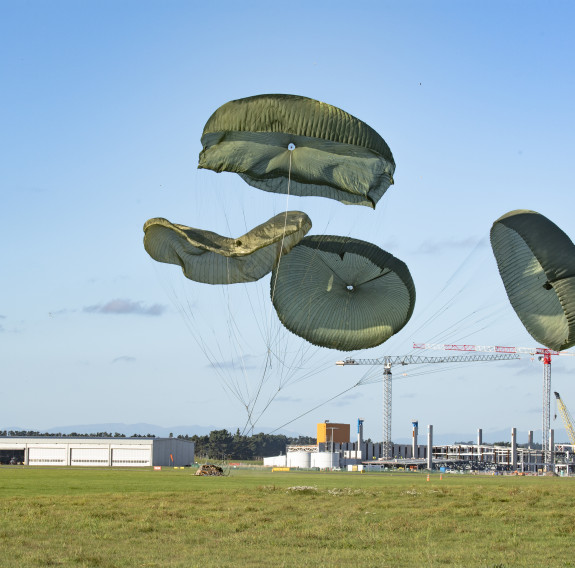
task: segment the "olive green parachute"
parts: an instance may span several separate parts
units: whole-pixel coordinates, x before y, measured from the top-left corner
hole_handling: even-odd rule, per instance
[[[389,253],[370,243],[347,237],[321,235],[306,237],[286,255],[272,272],[271,285],[271,296],[279,318],[286,328],[315,345],[346,351],[369,348],[381,344],[404,327],[411,317],[415,302],[415,287],[407,266]]]
[[[526,329],[535,340],[550,349],[559,351],[575,345],[575,246],[566,234],[545,216],[530,210],[515,210],[504,215],[494,222],[491,231],[491,244],[505,288],[511,304]]]
[[[292,95],[268,94],[231,101],[218,108],[206,123],[201,140],[203,148],[200,154],[198,167],[220,172],[225,171],[238,173],[248,184],[265,191],[303,196],[320,196],[334,199],[346,204],[366,205],[373,208],[392,183],[395,165],[391,151],[381,136],[367,124],[338,108],[306,97]]]
[[[164,218],[154,218],[147,221],[144,226],[144,246],[149,255],[157,261],[181,266],[185,276],[191,280],[211,284],[229,284],[256,281],[271,272],[281,255],[285,254],[304,237],[311,227],[311,221],[305,213],[297,211],[289,211],[278,215],[236,239],[221,236],[215,233],[178,224],[174,224]]]

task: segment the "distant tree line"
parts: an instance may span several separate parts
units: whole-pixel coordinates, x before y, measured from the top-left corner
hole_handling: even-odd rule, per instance
[[[177,438],[191,441],[195,443],[195,453],[198,458],[221,459],[225,457],[230,459],[245,460],[258,460],[285,452],[287,445],[308,445],[316,443],[316,438],[302,436],[296,437],[260,433],[249,436],[241,435],[239,428],[234,435],[225,429],[211,431],[209,435],[178,435]],[[60,433],[44,433],[26,430],[19,431],[9,430],[0,431],[0,436],[29,437],[88,437],[127,438],[126,434],[105,432],[99,432],[87,434],[75,433],[64,434]],[[153,434],[142,435],[134,434],[130,438],[155,438]],[[174,437],[171,433],[169,437]]]
[[[113,433],[109,432],[83,433],[78,433],[74,432],[70,433],[43,433],[38,431],[22,430],[15,431],[13,430],[0,430],[0,436],[27,437],[91,437],[114,438],[126,438],[126,435],[118,432]],[[157,437],[153,434],[148,434],[144,435],[134,434],[130,438],[152,438]]]
[[[195,445],[195,452],[196,458],[220,459],[224,457],[231,459],[244,460],[260,460],[264,457],[278,455],[285,452],[288,445],[310,445],[316,443],[316,438],[303,436],[295,437],[260,433],[249,436],[241,435],[239,428],[234,435],[224,429],[211,431],[209,435],[199,436],[186,436],[179,435],[178,438],[193,441]]]
[[[191,441],[195,443],[195,453],[197,458],[214,460],[224,458],[242,460],[260,460],[264,457],[278,455],[285,452],[287,445],[305,445],[316,444],[316,438],[303,436],[297,437],[259,433],[250,436],[242,435],[238,428],[234,435],[225,429],[212,431],[207,435],[178,435],[177,438]],[[29,437],[79,437],[128,438],[125,434],[108,432],[84,433],[43,433],[38,431],[24,430],[19,431],[9,430],[0,430],[0,436]],[[134,434],[129,438],[156,438],[154,434],[149,433],[145,435]],[[511,443],[507,441],[500,441],[490,445],[509,447]],[[474,441],[454,442],[454,445],[475,445]],[[530,446],[534,449],[541,449],[541,443],[536,443]],[[524,443],[516,446],[525,448],[529,445]],[[174,437],[171,432],[169,438]],[[365,441],[370,443],[371,439]]]

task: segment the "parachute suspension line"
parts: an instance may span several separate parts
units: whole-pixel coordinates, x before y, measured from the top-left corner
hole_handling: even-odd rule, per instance
[[[243,428],[244,432],[249,428],[253,429],[283,389],[288,386],[307,379],[321,372],[332,361],[326,354],[321,363],[316,366],[319,368],[305,369],[304,364],[307,353],[318,349],[317,347],[306,343],[298,342],[294,353],[290,353],[290,336],[282,333],[283,325],[276,326],[269,340],[266,336],[268,332],[259,318],[255,317],[269,306],[269,295],[264,303],[264,298],[258,293],[255,299],[249,293],[247,296],[248,304],[254,316],[261,336],[269,346],[265,359],[262,363],[266,369],[260,369],[258,383],[250,390],[249,399],[236,395],[246,410],[247,419]],[[277,384],[273,390],[266,394],[265,400],[261,401],[264,394],[264,387],[272,375],[277,378]],[[257,302],[261,302],[262,309],[257,311],[254,302],[257,297]],[[276,344],[278,348],[283,345],[280,352],[271,344]],[[235,387],[237,391],[241,390],[238,383]],[[226,357],[221,354],[222,360]]]
[[[233,373],[233,368],[238,369],[245,379],[248,369],[249,363],[239,348],[235,349],[236,343],[240,344],[242,335],[238,325],[238,320],[234,313],[229,311],[233,303],[230,296],[228,301],[228,287],[223,287],[224,299],[228,307],[228,339],[232,339],[231,343],[233,359],[237,363],[230,368],[225,362],[230,356],[230,352],[223,349],[223,345],[219,341],[215,341],[216,348],[210,347],[206,334],[202,331],[204,323],[196,318],[196,307],[191,303],[189,295],[185,293],[180,294],[176,289],[172,281],[159,276],[165,276],[164,272],[160,273],[154,264],[155,272],[175,307],[180,314],[192,337],[212,367],[222,380],[225,388],[242,406],[245,410],[247,418],[244,428],[244,432],[249,429],[253,430],[262,416],[284,387],[291,383],[306,379],[318,373],[321,369],[308,371],[301,376],[296,377],[297,381],[293,381],[293,377],[302,368],[290,365],[280,359],[276,353],[270,351],[270,357],[265,363],[265,368],[262,372],[263,383],[259,385],[263,390],[263,385],[269,376],[274,360],[276,369],[282,371],[278,386],[269,396],[259,409],[256,403],[257,395]],[[253,299],[249,295],[250,305],[255,312],[255,307],[251,305]],[[306,345],[305,350],[312,350],[313,346]],[[298,359],[295,364],[301,363]]]
[[[244,427],[244,433],[249,423],[252,431],[257,423],[263,412],[264,411],[259,412],[259,416],[254,420],[254,414],[256,410],[256,407],[264,386],[271,372],[273,365],[270,351],[269,338],[267,338],[266,343],[267,347],[264,362],[255,392],[253,392],[249,402],[249,408],[247,408],[247,421]],[[269,402],[265,407],[269,406]],[[251,301],[250,302],[250,306],[252,306]]]
[[[318,348],[315,346],[308,346],[308,349],[302,350],[298,350],[297,356],[299,360],[299,366],[287,367],[285,363],[280,360],[278,361],[285,373],[282,372],[278,382],[277,389],[269,397],[267,402],[264,407],[260,410],[258,417],[254,420],[257,424],[272,403],[280,393],[284,387],[307,379],[323,371],[325,367],[323,364],[320,368],[309,370],[298,377],[297,372],[302,370],[303,362],[306,356],[306,351]],[[277,357],[278,356],[272,353],[271,354]],[[331,364],[331,358],[329,360]]]
[[[171,280],[165,278],[165,272],[160,272],[154,264],[156,274],[158,279],[177,311],[181,316],[185,325],[198,346],[212,367],[223,381],[225,387],[240,403],[245,404],[239,387],[226,372],[225,368],[220,362],[224,356],[220,351],[220,357],[210,349],[202,334],[197,331],[201,328],[202,323],[194,316],[195,308],[190,302],[189,297],[185,294],[179,294]]]
[[[297,374],[302,370],[305,361],[309,352],[319,348],[306,342],[299,342],[295,353],[290,356],[291,364],[286,365],[285,361],[288,356],[288,352],[289,348],[288,341],[284,341],[281,356],[274,354],[285,371],[280,379],[278,391],[274,396],[274,399],[281,389],[288,385],[308,378],[320,372],[319,365],[317,369],[311,369],[306,371],[302,376]],[[313,256],[324,263],[317,253]],[[321,368],[325,367],[322,363]]]
[[[437,369],[437,365],[427,364],[422,364],[420,370],[408,373],[404,373],[398,376],[398,372],[395,372],[392,379],[394,382],[420,376],[446,372],[447,371],[454,371],[460,369],[472,368],[473,366],[484,363],[489,363],[489,361],[477,361],[479,362],[466,363],[451,365],[450,364],[449,369],[441,367]],[[383,379],[381,373],[359,380],[358,386],[370,385],[371,384],[381,383]]]
[[[430,338],[427,342],[436,342],[440,340],[440,338],[444,338],[448,336],[453,338],[453,334],[459,331],[461,325],[467,322],[469,319],[477,314],[479,310],[475,310],[461,318],[455,322],[449,325],[445,328],[441,330]],[[452,340],[455,342],[455,339]]]
[[[230,345],[234,346],[234,358],[239,364],[239,369],[244,380],[243,385],[231,374],[229,380],[233,385],[236,396],[244,407],[247,415],[245,424],[243,428],[243,432],[249,429],[253,431],[258,420],[254,421],[254,415],[259,397],[264,384],[266,383],[271,367],[271,362],[267,356],[264,364],[264,368],[260,370],[259,380],[255,390],[250,388],[248,374],[248,362],[245,357],[242,340],[242,334],[237,319],[232,311],[232,303],[226,287],[225,295],[227,299],[228,309],[228,337]],[[261,330],[259,321],[249,293],[248,294],[248,303],[252,311],[257,327]],[[229,359],[229,354],[224,354],[220,352],[220,356],[223,360],[227,356]]]
[[[236,379],[235,386],[238,392],[244,394],[239,398],[245,407],[248,415],[248,420],[251,413],[250,408],[254,401],[249,386],[249,380],[247,372],[247,364],[242,347],[242,340],[243,336],[232,308],[232,303],[231,296],[227,286],[224,289],[224,295],[226,299],[228,319],[228,339],[231,345],[235,346],[235,354],[236,358],[240,363],[240,369],[244,379],[243,388]],[[226,262],[228,277],[228,282],[230,279],[230,264],[228,258]],[[225,215],[228,231],[231,232],[229,218],[226,211]],[[243,216],[244,226],[247,230],[247,224],[245,216],[245,211],[243,211]],[[253,308],[251,312],[255,314]]]
[[[271,404],[285,387],[307,379],[321,372],[327,364],[327,355],[325,364],[318,365],[317,369],[304,369],[304,361],[309,352],[318,348],[306,343],[298,342],[294,352],[290,352],[290,336],[282,332],[283,326],[279,325],[274,328],[272,324],[273,311],[269,311],[270,321],[268,325],[263,327],[266,333],[265,341],[267,346],[266,359],[266,370],[262,376],[255,396],[252,400],[252,409],[250,415],[250,421],[253,426],[260,420]],[[274,364],[277,377],[277,384],[275,389],[259,407],[256,415],[256,403],[263,393],[263,385]],[[291,144],[287,147],[290,151],[289,158],[288,181],[286,204],[286,224],[289,205],[289,198],[291,191],[292,152],[296,145]],[[278,266],[283,253],[283,239],[287,230],[284,225],[281,248],[278,257]],[[271,295],[273,300],[275,290],[275,281],[273,282]],[[265,305],[269,307],[269,299]]]
[[[256,424],[252,422],[252,416],[257,402],[259,398],[269,370],[272,364],[271,356],[272,354],[272,337],[271,332],[272,326],[271,322],[273,317],[273,310],[269,309],[269,316],[270,319],[268,327],[270,334],[267,339],[267,348],[264,369],[260,378],[255,395],[250,402],[251,409],[248,413],[248,421],[253,428]],[[290,188],[291,184],[292,155],[295,145],[291,142],[288,146],[289,156],[288,179],[286,197],[286,203],[284,219],[284,226],[281,239],[277,264],[279,266],[282,256],[286,232],[289,207]],[[260,413],[256,422],[262,415],[269,406],[281,388],[281,386],[278,390],[267,403],[264,408]],[[271,298],[273,304],[277,279],[277,271],[276,276],[272,285]],[[277,338],[277,332],[275,335]]]
[[[469,266],[475,266],[477,260],[482,261],[478,256],[485,247],[486,239],[482,238],[476,242],[472,249],[454,271],[433,299],[429,302],[424,310],[418,316],[411,321],[418,326],[410,333],[413,336],[429,328],[453,308],[457,300],[465,299],[465,291],[474,279],[474,275],[466,270]],[[434,337],[443,336],[447,334],[460,333],[467,331],[467,335],[480,331],[489,325],[498,316],[493,310],[492,301],[489,304],[478,308],[457,321],[449,324],[446,328],[434,334]],[[485,322],[481,329],[469,329],[475,327],[481,322]],[[433,310],[433,306],[440,302],[440,306]],[[474,272],[480,269],[476,266]],[[486,310],[491,312],[486,314]],[[450,292],[455,287],[454,291]]]
[[[292,142],[288,146],[289,156],[288,179],[287,184],[286,201],[286,205],[284,221],[284,228],[280,248],[277,266],[278,268],[281,261],[286,229],[287,223],[287,215],[289,208],[290,187],[291,183],[292,155],[295,146]],[[271,295],[272,303],[274,298],[278,272],[276,269],[276,277],[273,283]]]
[[[255,406],[259,397],[264,384],[267,373],[270,366],[270,359],[268,354],[266,354],[266,358],[264,368],[261,375],[256,394],[255,395],[250,402],[250,407],[248,410],[248,414],[246,424],[244,427],[244,433],[248,423],[251,425],[252,433],[255,426],[257,422],[252,421],[253,411],[254,413]]]
[[[241,351],[241,334],[239,330],[237,319],[232,310],[232,301],[227,285],[222,288],[223,297],[227,310],[227,333],[229,345],[232,347],[231,352],[223,352],[219,341],[215,342],[216,348],[210,347],[205,339],[204,327],[206,322],[199,321],[195,314],[196,308],[191,305],[187,294],[178,294],[172,284],[168,292],[174,305],[183,318],[187,328],[197,344],[212,367],[223,381],[225,387],[248,411],[249,405],[250,392],[246,369],[246,362]],[[233,368],[239,368],[243,376],[243,383],[234,375]],[[226,210],[224,214],[227,229],[231,232],[230,220]],[[232,354],[232,370],[226,365],[220,362],[230,358]],[[229,282],[230,278],[230,268],[229,259],[225,262]],[[239,365],[233,364],[234,360],[239,361]],[[244,225],[247,225],[244,214]]]
[[[276,392],[270,396],[262,409],[260,410],[258,415],[254,422],[254,425],[258,423],[261,418],[275,399],[278,394],[279,394],[280,389],[278,388]]]
[[[357,387],[375,383],[383,381],[380,373],[372,378],[367,377],[370,373],[366,372],[363,378],[350,387],[332,397],[280,426],[273,430],[270,434],[274,433],[288,425],[339,397]],[[409,375],[409,377],[424,375],[441,372],[445,372],[445,369],[432,368],[424,365],[423,367],[428,367],[418,372]],[[473,366],[469,364],[454,365],[453,370]],[[401,377],[394,377],[394,381],[403,378]]]
[[[227,286],[224,286],[223,290],[226,298],[228,321],[228,338],[229,344],[235,346],[235,355],[239,360],[244,381],[243,389],[240,388],[239,384],[235,386],[239,391],[243,390],[247,400],[242,400],[243,404],[247,406],[249,403],[249,382],[246,371],[246,365],[241,347],[240,337],[241,337],[236,319],[233,311],[232,310],[232,304],[229,290]],[[228,276],[228,281],[230,281],[230,266],[229,259],[226,257],[226,265]]]
[[[450,286],[455,283],[456,277],[461,273],[463,268],[476,253],[477,249],[484,242],[484,238],[477,243],[473,249],[454,271],[435,298],[427,305],[427,308],[431,307],[433,303],[442,298],[443,295],[446,294]],[[415,331],[416,333],[443,314],[453,303],[456,297],[460,295],[468,282],[464,282],[461,288],[445,302],[421,324],[419,328]]]
[[[274,434],[274,433],[297,420],[302,417],[308,414],[321,407],[344,394],[360,385],[357,383],[352,386],[339,393],[327,400],[312,408],[296,417],[273,430],[270,434]]]

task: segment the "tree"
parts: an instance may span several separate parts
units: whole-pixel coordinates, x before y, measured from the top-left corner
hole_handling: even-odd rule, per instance
[[[210,457],[214,459],[218,457],[218,459],[231,454],[232,446],[232,436],[227,430],[223,429],[224,430],[215,430],[210,432],[208,443],[208,452]]]
[[[241,434],[239,428],[235,432],[232,442],[232,447],[231,454],[233,458],[242,460],[248,460],[253,459],[253,454],[252,454],[248,439],[247,437]]]

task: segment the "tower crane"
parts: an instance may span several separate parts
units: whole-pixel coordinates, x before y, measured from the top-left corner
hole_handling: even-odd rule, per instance
[[[559,411],[571,443],[575,450],[575,429],[571,415],[567,408],[560,397],[559,392],[554,392]]]
[[[358,365],[376,365],[384,367],[383,376],[383,459],[391,459],[392,455],[391,427],[392,409],[392,376],[391,367],[399,365],[422,364],[480,362],[519,359],[519,355],[512,353],[499,353],[491,355],[480,355],[482,354],[437,357],[405,355],[403,356],[385,356],[373,359],[357,359],[349,357],[344,360],[335,362],[337,366]]]
[[[417,349],[435,349],[453,351],[478,352],[508,353],[536,355],[543,361],[543,393],[542,416],[542,447],[545,457],[545,464],[550,461],[549,433],[550,431],[550,404],[551,382],[551,360],[553,356],[575,356],[575,353],[563,352],[551,350],[544,347],[515,347],[493,346],[467,345],[441,344],[413,343],[413,347]]]

